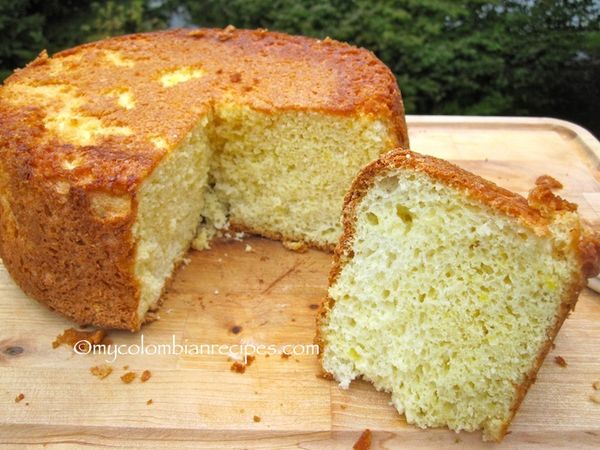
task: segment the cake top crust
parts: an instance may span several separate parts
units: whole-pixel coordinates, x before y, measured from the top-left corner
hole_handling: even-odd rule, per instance
[[[374,115],[388,119],[401,141],[406,135],[401,98],[395,79],[390,70],[369,51],[328,39],[320,40],[260,30],[239,30],[228,26],[224,29],[181,29],[116,37],[84,45],[49,56],[44,52],[24,69],[17,70],[5,82],[0,91],[0,149],[4,160],[17,165],[24,176],[63,180],[80,187],[123,193],[133,191],[164,155],[179,143],[216,106],[230,103],[266,112],[304,111],[343,115]]]

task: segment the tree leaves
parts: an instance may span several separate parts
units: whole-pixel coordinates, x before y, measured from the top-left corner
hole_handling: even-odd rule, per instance
[[[409,113],[429,114],[528,115],[554,116],[578,122],[600,134],[600,26],[600,3],[596,0],[231,0],[110,0],[106,1],[46,0],[0,0],[0,69],[3,76],[16,67],[23,66],[46,47],[50,52],[106,36],[167,27],[175,12],[189,19],[190,25],[216,27],[232,24],[240,28],[263,28],[323,38],[327,36],[367,48],[375,52],[396,74]]]

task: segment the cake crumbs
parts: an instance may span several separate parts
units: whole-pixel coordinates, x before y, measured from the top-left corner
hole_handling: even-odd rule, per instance
[[[215,295],[218,295],[219,294],[219,290],[217,289],[215,289],[214,292]]]
[[[64,344],[69,346],[72,348],[76,345],[78,345],[78,350],[88,350],[84,347],[86,342],[88,345],[95,346],[103,343],[106,336],[106,332],[100,329],[91,331],[76,330],[75,328],[70,328],[63,331],[52,343],[52,348],[55,349]]]
[[[568,365],[564,358],[560,356],[556,356],[554,359],[555,363],[561,367],[566,368]]]
[[[589,397],[591,401],[597,404],[600,404],[600,392],[595,392]]]
[[[370,430],[369,429],[365,429],[353,446],[353,450],[368,450],[371,448],[372,440],[372,434]]]
[[[242,327],[237,325],[236,325],[232,327],[230,331],[234,334],[238,334],[242,331]]]
[[[150,400],[147,400],[146,404],[149,405],[153,404],[153,400],[152,399],[148,399]]]
[[[25,395],[22,393],[20,393],[15,399],[15,403],[19,403],[20,402],[24,399],[25,399]]]
[[[141,382],[143,383],[147,381],[151,378],[152,374],[151,371],[147,370],[144,370],[141,376]]]
[[[124,367],[123,365],[123,370],[127,371],[128,369],[129,371],[129,365],[125,365]]]
[[[245,252],[252,252],[254,251],[251,245],[247,244],[245,247]]]
[[[254,362],[255,358],[256,357],[251,355],[246,357],[246,363],[241,363],[243,362],[236,361],[231,365],[230,370],[234,372],[241,373],[245,373],[246,368],[250,366]]]
[[[101,365],[99,366],[95,366],[90,368],[90,370],[91,374],[97,377],[101,380],[102,380],[108,377],[113,371],[112,367],[108,365]]]
[[[253,421],[256,423],[260,422],[261,421],[261,417],[260,416],[254,415],[253,417]]]
[[[134,372],[128,372],[120,377],[122,381],[126,384],[129,384],[133,382],[136,377],[136,373]]]
[[[238,361],[236,361],[231,365],[230,369],[231,371],[243,374],[244,373],[246,369],[246,365]]]
[[[311,304],[310,303],[309,308],[313,310],[317,310],[319,307],[319,305],[317,304],[313,304],[315,303]]]
[[[288,353],[284,352],[282,353],[281,354],[281,358],[286,360],[290,358],[291,355]]]
[[[592,383],[592,386],[594,390],[600,390],[600,381],[596,381]]]
[[[309,250],[308,249],[308,245],[304,242],[300,241],[283,241],[282,244],[286,249],[299,253],[304,253]]]

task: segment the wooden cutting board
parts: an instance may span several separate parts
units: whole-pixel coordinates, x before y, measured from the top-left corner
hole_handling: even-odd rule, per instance
[[[111,364],[114,372],[103,381],[91,375],[90,368],[104,362],[106,355],[76,355],[66,347],[52,348],[54,337],[73,324],[25,297],[0,266],[0,443],[10,447],[21,444],[76,448],[85,445],[167,447],[349,449],[366,427],[373,430],[373,448],[534,448],[600,448],[600,405],[590,401],[593,381],[600,380],[600,295],[585,289],[575,311],[565,325],[513,423],[510,433],[501,445],[480,443],[480,433],[455,433],[442,429],[424,431],[408,425],[388,403],[388,396],[363,382],[354,382],[348,390],[340,390],[335,383],[318,378],[319,364],[313,355],[258,357],[242,374],[231,371],[227,355],[121,355]],[[145,345],[175,342],[182,344],[312,344],[316,308],[325,293],[331,255],[316,251],[299,254],[284,249],[280,243],[258,238],[216,244],[211,251],[189,253],[190,263],[179,271],[160,313],[161,318],[138,333],[110,332],[113,345],[139,344],[143,334]],[[525,193],[539,174],[550,174],[565,183],[564,197],[579,204],[581,214],[600,230],[600,145],[587,131],[566,122],[547,119],[447,117],[408,117],[413,150],[449,159],[512,190]],[[120,376],[134,370],[139,377],[131,384],[122,383]],[[139,376],[146,368],[152,372],[152,379],[141,384]],[[569,364],[564,369],[553,361],[559,355]],[[26,396],[20,403],[14,401],[20,392]]]

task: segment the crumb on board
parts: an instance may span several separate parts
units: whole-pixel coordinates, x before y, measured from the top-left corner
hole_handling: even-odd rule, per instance
[[[251,245],[247,244],[245,247],[245,252],[253,252],[253,249]]]
[[[230,369],[231,371],[239,373],[244,373],[246,369],[246,365],[238,361],[236,361],[231,365]]]
[[[321,371],[320,373],[316,374],[316,377],[319,378],[327,380],[333,380],[333,376],[332,374],[327,372]]]
[[[152,374],[150,370],[144,370],[141,376],[141,382],[143,383],[147,381],[151,378]]]
[[[148,399],[150,400],[147,400],[146,404],[149,405],[153,404],[153,400],[152,399]]]
[[[26,396],[22,393],[21,393],[17,395],[15,399],[15,403],[18,403],[22,401],[25,397]]]
[[[550,189],[562,189],[563,187],[562,183],[552,177],[548,175],[540,175],[535,181],[535,185],[538,186],[545,186],[549,188]]]
[[[236,325],[232,327],[230,331],[234,334],[238,334],[242,331],[242,327],[238,325]]]
[[[218,295],[219,294],[219,290],[217,289],[216,289],[213,291],[214,295]]]
[[[260,416],[254,415],[253,417],[253,421],[256,423],[260,422],[261,421],[261,417]]]
[[[309,305],[309,308],[313,310],[315,310],[319,308],[319,306],[320,305],[316,304],[313,303]]]
[[[291,355],[288,353],[284,352],[280,354],[281,358],[285,360],[289,359]]]
[[[97,377],[102,380],[109,376],[112,372],[113,370],[111,366],[107,365],[98,365],[100,366],[95,366],[90,368],[90,370],[91,374]]]
[[[230,370],[237,373],[245,373],[246,368],[250,366],[255,361],[256,357],[252,355],[250,355],[246,357],[246,363],[240,362],[241,361],[236,361],[231,365]]]
[[[600,390],[600,380],[596,381],[595,380],[592,384],[593,389],[596,390]]]
[[[372,434],[370,430],[369,429],[365,429],[353,446],[353,450],[368,450],[371,448],[372,440]]]
[[[308,247],[306,243],[301,241],[289,241],[285,240],[281,243],[286,249],[299,253],[305,253],[308,249]]]
[[[126,373],[120,377],[123,382],[127,384],[129,384],[133,382],[136,377],[136,373],[134,372],[128,372]]]
[[[64,344],[69,346],[72,348],[77,344],[84,345],[86,344],[81,342],[84,341],[93,346],[101,344],[104,340],[106,336],[106,332],[102,329],[90,331],[77,330],[74,328],[70,328],[64,330],[52,343],[52,348],[56,349],[58,347]],[[81,350],[85,350],[83,347]]]
[[[129,371],[129,365],[125,365],[124,367],[123,365],[123,370],[127,371],[128,369]]]
[[[145,323],[148,323],[160,320],[160,315],[158,311],[148,311],[145,316]]]
[[[555,363],[561,367],[566,368],[568,365],[564,358],[560,356],[556,356],[554,359]]]
[[[591,401],[597,404],[600,404],[600,392],[595,392],[589,397]]]

